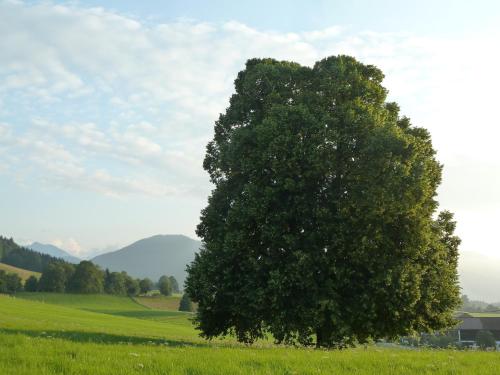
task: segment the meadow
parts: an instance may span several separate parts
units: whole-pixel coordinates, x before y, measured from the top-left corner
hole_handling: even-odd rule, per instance
[[[192,314],[149,308],[129,298],[103,295],[73,295],[42,293],[22,293],[15,297],[0,295],[0,374],[10,375],[37,374],[45,375],[62,374],[274,374],[497,374],[500,367],[500,354],[492,352],[473,352],[446,350],[411,350],[399,348],[384,348],[375,346],[338,351],[306,349],[276,346],[269,342],[261,342],[253,346],[240,345],[231,339],[208,342],[200,338],[190,322]]]
[[[41,276],[41,273],[32,271],[30,271],[16,267],[3,263],[0,262],[0,270],[4,270],[8,273],[14,273],[19,275],[24,282],[27,279],[32,275],[38,278]]]

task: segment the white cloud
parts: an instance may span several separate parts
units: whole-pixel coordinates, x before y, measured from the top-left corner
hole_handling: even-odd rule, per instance
[[[308,32],[304,32],[303,35],[304,39],[311,42],[323,40],[327,40],[340,36],[340,35],[342,31],[342,27],[338,26],[334,26],[321,30],[316,30]]]
[[[78,241],[71,237],[70,238],[64,239],[60,239],[56,238],[48,242],[51,244],[72,254],[76,256],[82,255],[82,248]]]
[[[337,26],[305,32],[283,33],[261,31],[235,21],[219,24],[181,20],[166,24],[152,25],[104,9],[46,3],[31,5],[22,2],[4,1],[0,3],[0,52],[0,172],[14,174],[21,181],[32,179],[58,188],[87,190],[122,197],[132,194],[162,196],[198,190],[205,195],[209,188],[206,175],[201,168],[205,144],[211,137],[214,119],[227,107],[235,76],[249,57],[271,57],[309,64],[331,54],[352,54],[364,62],[378,65],[384,72],[391,99],[400,103],[404,114],[409,115],[415,124],[430,129],[440,159],[446,166],[441,194],[444,207],[452,209],[465,224],[472,217],[480,217],[486,205],[498,207],[499,201],[489,188],[486,194],[478,194],[478,185],[496,187],[500,178],[500,159],[496,150],[500,129],[495,110],[500,77],[497,71],[500,53],[497,47],[498,34],[480,35],[467,38],[430,38],[401,33],[353,33]],[[480,182],[473,184],[469,174],[481,169],[487,161],[488,170],[478,176]],[[466,197],[475,194],[474,207],[467,203]],[[458,226],[463,234],[472,226]]]

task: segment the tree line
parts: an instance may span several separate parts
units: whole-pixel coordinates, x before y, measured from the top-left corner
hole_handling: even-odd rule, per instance
[[[105,293],[109,294],[134,296],[140,294],[144,294],[152,290],[156,285],[148,278],[141,279],[133,278],[124,271],[120,272],[112,272],[107,269],[103,271],[96,265],[89,261],[83,261],[76,265],[64,262],[54,262],[49,264],[43,272],[39,280],[34,276],[29,277],[25,284],[25,290],[33,292],[39,291],[42,292],[75,293],[90,294]],[[167,295],[180,292],[177,280],[172,276],[162,276],[158,281],[157,286],[162,294]]]
[[[19,291],[23,289],[22,280],[17,274],[13,273],[8,273],[4,270],[0,270],[0,293],[9,294],[14,294]]]
[[[53,257],[49,255],[40,253],[20,246],[14,242],[12,238],[10,239],[0,236],[0,262],[13,266],[24,269],[36,272],[42,272],[50,263],[62,261],[61,259]]]

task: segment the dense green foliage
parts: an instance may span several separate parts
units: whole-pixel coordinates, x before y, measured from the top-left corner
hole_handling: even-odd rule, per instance
[[[32,275],[25,281],[24,290],[28,292],[35,292],[39,290],[39,281],[36,277]]]
[[[47,298],[46,303],[0,296],[0,345],[2,349],[0,357],[0,371],[1,375],[64,374],[80,375],[135,374],[311,374],[405,375],[409,374],[446,375],[496,375],[500,366],[500,357],[498,353],[442,350],[403,350],[375,347],[350,349],[342,351],[322,351],[271,346],[267,344],[251,348],[228,342],[217,342],[207,343],[200,340],[188,320],[189,314],[183,314],[178,318],[161,321],[138,318],[140,305],[130,303],[130,298],[105,295],[78,295],[47,293],[34,293],[30,296]],[[123,316],[106,313],[90,312],[107,309],[123,312]],[[55,305],[57,298],[74,301],[63,306]]]
[[[477,332],[476,338],[476,342],[478,346],[482,349],[492,348],[496,348],[496,341],[491,331],[485,330],[481,330]]]
[[[57,262],[49,264],[42,274],[42,275],[39,281],[38,287],[40,291],[53,292],[64,292],[68,290],[68,285],[70,281],[74,275],[75,270],[73,265],[66,263]]]
[[[141,291],[139,284],[145,280],[137,280],[131,277],[124,271],[120,272],[110,272],[107,268],[104,275],[104,290],[106,293],[120,295],[128,295],[133,296],[139,294]]]
[[[172,288],[172,292],[175,293],[180,293],[180,290],[178,282],[174,276],[169,276],[169,280]]]
[[[22,280],[17,274],[13,273],[8,273],[3,270],[0,270],[0,293],[14,294],[17,292],[22,290]]]
[[[153,282],[148,278],[147,278],[140,280],[139,285],[141,295],[142,294],[144,294],[152,290],[154,286]]]
[[[186,293],[184,293],[181,299],[179,306],[179,311],[191,312],[194,311],[193,305],[191,300],[188,294]]]
[[[82,261],[78,265],[62,262],[53,263],[49,265],[43,273],[38,283],[33,279],[27,291],[56,292],[60,293],[67,292],[89,294],[99,293],[104,292],[109,294],[134,296],[140,293],[140,283],[144,281],[135,279],[131,277],[125,272],[111,272],[107,269],[103,272],[100,268],[89,261]]]
[[[443,212],[434,220],[437,207],[436,190],[440,182],[442,166],[437,162],[429,133],[425,129],[412,126],[408,118],[400,116],[398,104],[386,102],[387,90],[381,85],[384,75],[376,67],[362,64],[347,55],[320,60],[311,68],[270,59],[251,59],[235,81],[236,92],[231,98],[229,107],[216,123],[214,139],[208,144],[204,166],[215,186],[196,232],[205,244],[189,268],[186,290],[198,306],[196,323],[205,338],[234,333],[240,341],[249,343],[271,332],[277,342],[340,346],[381,338],[442,329],[453,324],[452,312],[459,302],[459,291],[456,271],[459,239],[453,235],[455,225],[449,212]]]
[[[172,295],[173,290],[170,278],[169,277],[164,275],[165,276],[161,276],[158,282],[158,288],[161,294],[165,296],[169,296]]]
[[[0,261],[6,264],[24,269],[37,272],[42,272],[50,263],[62,261],[62,260],[46,254],[42,254],[32,250],[20,246],[15,243],[12,238],[8,239],[0,236]]]
[[[69,282],[68,288],[71,292],[88,294],[95,293],[99,293],[103,292],[104,285],[103,280],[103,275],[101,270],[95,265],[89,261],[83,261],[78,265],[76,266],[75,271],[72,277]]]
[[[120,272],[110,272],[107,268],[105,272],[104,283],[104,291],[109,294],[126,295],[127,293],[125,274]]]

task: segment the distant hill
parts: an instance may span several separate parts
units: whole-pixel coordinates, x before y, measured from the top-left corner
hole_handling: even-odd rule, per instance
[[[0,270],[4,270],[8,273],[14,273],[18,274],[21,279],[24,280],[28,279],[29,277],[33,275],[38,278],[42,275],[38,272],[31,271],[12,266],[7,264],[1,263],[0,264]]]
[[[60,258],[70,263],[80,263],[81,259],[78,258],[70,254],[66,251],[55,246],[50,244],[44,244],[37,242],[35,242],[28,246],[27,247],[40,253],[50,255],[54,257]]]
[[[157,235],[152,237],[140,240],[128,246],[116,251],[100,255],[92,259],[92,262],[99,265],[103,268],[108,268],[112,271],[125,271],[135,277],[143,278],[147,277],[156,282],[161,275],[174,275],[182,288],[186,275],[185,268],[194,258],[195,253],[200,249],[201,242],[182,235]]]
[[[64,262],[64,260],[23,247],[19,246],[12,238],[6,238],[0,235],[0,262],[23,269],[38,272],[42,272],[50,263],[57,262]]]

